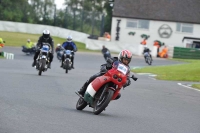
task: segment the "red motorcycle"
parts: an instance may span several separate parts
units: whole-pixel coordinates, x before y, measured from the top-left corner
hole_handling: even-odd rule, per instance
[[[120,91],[126,83],[127,79],[128,78],[132,78],[135,82],[137,79],[134,75],[127,77],[127,73],[129,72],[129,68],[123,64],[121,63],[116,64],[118,65],[113,65],[112,69],[108,70],[105,74],[95,79],[89,84],[83,98],[80,94],[76,93],[80,98],[79,99],[77,102],[76,107],[77,110],[82,110],[88,105],[93,108],[93,113],[96,115],[100,114],[103,110],[107,107],[111,100],[113,100],[118,96]]]

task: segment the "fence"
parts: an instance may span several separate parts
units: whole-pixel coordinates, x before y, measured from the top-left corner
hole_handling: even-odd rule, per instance
[[[3,52],[3,56],[7,59],[12,59],[13,61],[14,57],[14,54],[12,53]]]
[[[186,48],[178,47],[174,47],[173,58],[177,58],[188,59],[200,59],[200,49],[194,48]]]

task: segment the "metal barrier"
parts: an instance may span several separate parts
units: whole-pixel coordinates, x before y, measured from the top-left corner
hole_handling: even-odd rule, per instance
[[[14,54],[12,53],[3,52],[4,57],[7,59],[12,59],[13,61],[14,58]]]
[[[173,58],[177,58],[188,59],[200,59],[200,49],[194,48],[190,48],[178,47],[174,47]]]

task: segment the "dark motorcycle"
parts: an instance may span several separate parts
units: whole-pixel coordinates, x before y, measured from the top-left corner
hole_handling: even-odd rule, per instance
[[[63,65],[63,69],[65,69],[65,72],[68,73],[68,70],[71,70],[72,64],[71,58],[72,58],[74,51],[69,50],[65,50],[64,53],[64,58]]]
[[[128,78],[131,78],[136,81],[137,79],[134,75],[127,77],[128,69],[128,67],[121,63],[117,64],[119,65],[113,66],[113,68],[109,70],[103,75],[95,79],[89,84],[85,93],[84,96],[83,96],[76,92],[76,94],[80,97],[78,101],[77,100],[76,109],[78,110],[82,110],[88,105],[93,108],[93,113],[96,115],[100,114],[101,112],[105,110],[105,109],[111,101],[116,99],[116,98],[119,94],[120,91],[126,83],[127,79]]]
[[[36,47],[31,47],[33,48],[28,49],[24,46],[22,46],[22,52],[26,53],[26,55],[31,55],[35,54],[36,50]]]
[[[64,53],[65,49],[61,46],[57,47],[55,51],[56,51],[57,57],[58,60],[61,61],[62,61],[62,56]]]
[[[38,71],[38,75],[41,75],[43,71],[44,72],[47,71],[49,63],[49,54],[51,50],[50,51],[51,47],[50,44],[46,43],[43,43],[43,45],[41,49],[40,48],[40,53],[37,60],[36,61],[36,68],[39,72]]]
[[[144,55],[146,63],[150,65],[152,64],[152,59],[149,53],[150,52],[145,52]]]

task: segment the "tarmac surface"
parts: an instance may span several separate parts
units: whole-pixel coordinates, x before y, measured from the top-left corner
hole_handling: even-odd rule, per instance
[[[130,86],[121,91],[122,95],[120,99],[111,102],[104,112],[98,115],[92,114],[93,108],[87,107],[82,111],[76,110],[76,104],[78,97],[74,92],[79,89],[89,77],[98,72],[101,64],[105,63],[105,62],[101,53],[95,53],[77,52],[75,56],[75,68],[66,74],[64,70],[60,68],[60,63],[55,56],[52,64],[52,68],[43,73],[40,77],[37,70],[31,66],[33,59],[33,55],[26,56],[21,50],[21,48],[5,47],[3,51],[14,53],[14,60],[0,59],[0,83],[0,133],[81,133],[88,133],[92,132],[97,133],[167,133],[200,133],[200,91],[190,88],[191,82],[169,81],[156,80],[149,74],[135,74],[139,81],[132,81]],[[142,67],[148,66],[142,57],[134,56],[130,64],[131,68]],[[181,62],[163,59],[155,58],[152,65],[153,66],[180,64]]]

